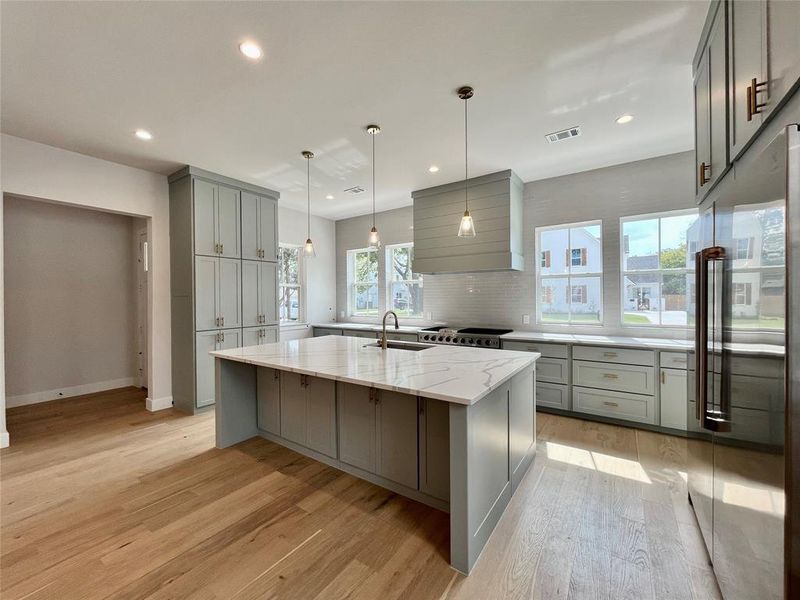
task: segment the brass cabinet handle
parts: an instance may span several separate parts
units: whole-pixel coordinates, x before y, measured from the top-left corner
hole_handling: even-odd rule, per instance
[[[759,103],[757,95],[761,92],[767,91],[758,89],[766,86],[768,82],[758,82],[756,78],[752,78],[751,81],[751,85],[746,88],[747,121],[752,121],[753,115],[762,113],[760,109],[766,106],[767,103]]]
[[[699,166],[699,184],[701,187],[710,181],[710,177],[707,177],[706,175],[707,171],[710,175],[711,170],[711,165],[707,165],[705,162],[701,162]]]
[[[666,372],[662,370],[661,373],[661,383],[664,384],[665,384]]]
[[[620,405],[616,402],[606,401],[604,401],[603,404],[610,407],[617,407]]]
[[[603,377],[607,379],[611,379],[615,380],[618,379],[619,376],[615,374],[609,373],[605,373],[604,372]]]
[[[604,352],[603,355],[604,357],[615,358],[613,357],[618,357],[618,353],[614,352]]]

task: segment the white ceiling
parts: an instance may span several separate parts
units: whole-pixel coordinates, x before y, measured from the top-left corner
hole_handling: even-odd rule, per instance
[[[305,209],[305,162],[299,152],[308,148],[318,155],[312,163],[312,212],[337,219],[370,211],[370,139],[362,127],[374,121],[384,129],[377,139],[377,210],[410,204],[410,191],[463,178],[463,105],[453,92],[463,83],[477,90],[470,104],[470,175],[511,168],[527,181],[690,149],[693,145],[691,63],[708,5],[705,1],[572,2],[321,2],[2,2],[2,16],[2,132],[165,174],[186,163],[280,191],[285,205]],[[236,47],[244,39],[256,40],[264,49],[265,57],[255,64],[243,58]],[[553,145],[546,144],[545,133],[580,124],[583,136]],[[131,134],[138,127],[152,131],[155,139],[144,143]],[[368,191],[350,198],[341,191],[358,184]],[[614,119],[625,112],[636,116],[632,123],[617,126]],[[431,163],[441,167],[437,175],[427,172]]]

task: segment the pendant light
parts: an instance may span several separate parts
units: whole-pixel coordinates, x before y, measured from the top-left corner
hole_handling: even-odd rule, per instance
[[[381,130],[378,125],[372,124],[366,127],[366,131],[372,136],[372,227],[369,233],[368,240],[368,248],[374,250],[381,248],[380,236],[376,227],[376,206],[375,183],[375,138]]]
[[[310,151],[302,151],[302,155],[307,161],[307,239],[304,246],[304,256],[307,260],[316,256],[312,240],[310,234],[310,160],[314,158],[314,154]]]
[[[476,236],[476,232],[473,219],[468,208],[468,125],[467,102],[474,94],[473,87],[465,86],[460,88],[457,92],[458,97],[464,101],[465,145],[465,211],[461,220],[458,231],[458,237],[467,238],[471,238]]]

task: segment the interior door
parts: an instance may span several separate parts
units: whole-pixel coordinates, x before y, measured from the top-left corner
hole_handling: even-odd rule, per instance
[[[224,259],[219,259],[219,281],[217,290],[219,313],[221,319],[220,326],[224,328],[237,328],[242,326],[242,299],[241,295],[242,285],[241,276],[242,260]]]
[[[785,185],[786,179],[786,136],[782,133],[764,150],[755,155],[748,154],[735,165],[736,185],[717,199],[715,210],[715,244],[725,250],[719,289],[721,312],[718,322],[721,346],[717,406],[720,421],[724,426],[714,438],[713,566],[725,600],[783,599],[784,523],[784,430],[785,422],[784,379],[786,251]],[[780,362],[775,368],[779,377],[769,379],[764,363]]]
[[[259,228],[260,202],[260,198],[253,194],[246,192],[241,192],[241,226],[242,248],[242,259],[256,260],[260,259]]]
[[[230,258],[239,258],[241,254],[241,222],[240,191],[220,185],[217,189],[217,240],[220,246],[219,255]]]

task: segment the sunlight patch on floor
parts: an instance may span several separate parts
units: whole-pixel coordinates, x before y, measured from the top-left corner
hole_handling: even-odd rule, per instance
[[[639,462],[612,456],[606,454],[568,446],[547,441],[545,445],[548,458],[559,462],[563,462],[616,476],[649,484],[653,483]]]
[[[784,493],[781,491],[773,489],[761,488],[729,482],[723,483],[723,490],[722,501],[727,504],[745,508],[768,514],[783,515],[785,511]]]

